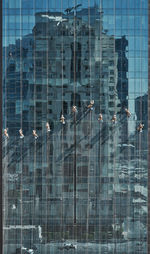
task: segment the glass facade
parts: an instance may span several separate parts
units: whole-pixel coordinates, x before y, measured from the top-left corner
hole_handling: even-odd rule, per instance
[[[48,253],[87,253],[98,254],[111,253],[118,254],[137,253],[148,254],[147,246],[148,184],[148,165],[147,161],[148,151],[147,137],[148,133],[148,0],[94,0],[82,1],[56,0],[3,0],[3,130],[3,254]]]

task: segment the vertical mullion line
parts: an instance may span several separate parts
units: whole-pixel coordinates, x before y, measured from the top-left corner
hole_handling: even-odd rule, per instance
[[[33,224],[35,219],[35,202],[34,202],[36,191],[36,142],[37,142],[35,138],[33,145],[34,155],[33,166],[33,193],[31,205],[32,209],[32,217],[31,215],[32,221],[32,227],[31,232],[32,230],[32,237],[30,243],[34,244],[33,243],[34,239],[34,229]],[[33,90],[34,88],[33,97],[33,105],[34,109],[33,118],[34,124],[33,122],[34,130],[36,130],[36,73],[35,69],[36,63],[35,57],[36,53],[35,50],[36,44],[35,37],[35,33],[34,31],[33,42],[33,74]],[[34,12],[35,10],[35,0],[34,2]],[[35,20],[35,24],[36,26],[36,22]],[[31,157],[32,155],[33,153],[31,153]],[[33,138],[32,136],[31,138]],[[32,247],[31,245],[30,247]],[[31,147],[32,149],[32,146]]]
[[[49,41],[48,32],[49,22],[47,19],[46,27],[47,45],[46,63],[46,73],[47,77],[46,82],[46,100],[47,102],[46,107],[47,105],[46,112],[46,123],[47,125],[47,121],[50,125],[48,118],[48,82],[49,80],[48,75],[49,63],[48,58],[49,60]],[[46,218],[46,225],[47,233],[49,229],[48,226],[48,211],[49,203],[47,202],[50,202],[48,198],[48,191],[50,184],[49,186],[49,181],[48,181],[45,176],[44,182],[46,185],[46,197],[44,199],[45,199],[43,203],[46,202],[45,206],[46,206],[45,216]],[[44,159],[45,157],[46,163],[46,174],[43,175],[48,176],[48,180],[49,178],[49,145],[49,134],[47,130],[46,131],[46,139],[45,137],[46,145],[46,159],[45,156],[45,152],[44,154]],[[47,4],[47,12],[49,12],[48,7],[48,1]],[[44,124],[44,130],[46,126]],[[42,201],[43,201],[43,195],[42,197]],[[46,250],[43,252],[46,253]],[[43,145],[44,146],[45,146],[44,142]],[[42,188],[43,190],[43,185]],[[42,225],[42,220],[41,223]],[[45,151],[45,149],[43,150]],[[40,227],[40,225],[38,226]],[[40,228],[38,229],[40,230]],[[42,157],[43,159],[43,156]]]
[[[7,74],[7,70],[6,66],[8,61],[9,61],[9,55],[8,57],[7,47],[5,47],[5,65],[4,87],[3,84],[3,78],[2,80],[3,72],[3,64],[0,65],[1,79],[1,89],[0,98],[1,102],[0,113],[1,125],[0,134],[1,144],[4,144],[1,147],[0,159],[1,167],[0,176],[2,189],[1,187],[0,201],[1,209],[0,208],[1,214],[0,219],[1,231],[2,229],[0,236],[1,245],[0,249],[3,253],[4,246],[3,245],[5,242],[5,236],[3,230],[3,224],[5,227],[7,218],[7,213],[6,215],[2,212],[6,210],[6,204],[8,208],[8,198],[7,189],[5,186],[6,190],[4,192],[3,189],[3,185],[4,187],[7,180],[8,182],[8,171],[9,155],[8,158],[6,156],[7,152],[7,140],[6,142],[4,138],[3,140],[3,135],[2,128],[8,128],[6,127],[7,119],[6,121],[7,112],[6,105],[7,91],[6,84]],[[2,37],[3,33],[2,26],[2,19],[3,15],[2,10],[2,1],[0,1],[1,6],[1,22],[0,29],[1,37],[0,44],[1,42],[0,48],[1,52],[0,50],[1,62],[3,59],[3,55],[2,46],[3,41]],[[6,8],[5,11],[5,41],[4,45],[6,44],[6,40],[8,31],[7,28],[8,24],[8,20],[6,14]],[[2,160],[3,148],[4,150],[4,161]],[[2,108],[4,105],[4,115],[3,117],[3,112]],[[5,97],[3,97],[3,88],[4,90]],[[7,252],[8,248],[8,246],[7,245],[6,250]],[[7,158],[7,164],[6,162],[6,158]],[[4,120],[3,119],[5,116]]]
[[[78,204],[79,210],[78,208],[79,213],[78,211],[79,216],[78,221],[77,234],[77,241],[82,241],[83,228],[82,217],[82,211],[81,213],[83,205],[82,201],[82,197],[78,195]],[[83,47],[82,47],[84,32],[83,34],[83,29],[81,29],[81,35],[80,39],[81,45],[80,49],[81,51],[80,58],[81,56],[81,62],[82,60],[82,55]],[[83,179],[82,170],[81,170],[80,174],[78,170],[77,179],[77,184],[83,182]],[[78,108],[80,105],[80,111],[79,111],[82,117],[83,110],[82,112],[82,100],[79,106],[78,104]],[[81,130],[82,124],[82,120],[81,118],[80,124],[81,128],[80,126],[78,129],[80,135],[82,134],[80,130]],[[80,161],[80,165],[78,166],[82,165],[83,162],[84,164],[83,156],[79,157],[81,158]],[[84,148],[83,150],[82,146],[82,140],[81,143],[81,155],[83,155]],[[81,27],[84,25],[82,24],[86,21],[83,21],[83,17],[82,16],[81,23]],[[82,77],[79,78],[81,78],[80,83],[82,88]],[[81,66],[81,70],[78,70],[82,72],[82,68]],[[80,233],[80,238],[79,236]],[[81,168],[80,166],[79,168]],[[82,1],[81,2],[82,4]],[[80,137],[81,139],[81,136]]]
[[[74,222],[72,223],[76,224],[76,201],[77,203],[76,190],[77,179],[76,160],[77,156],[76,155],[76,113],[72,113],[74,114],[73,118],[74,116],[74,152],[73,169],[73,184],[74,188],[73,192],[74,206],[73,216]],[[76,105],[76,49],[77,45],[76,40],[76,18],[77,12],[78,11],[74,10],[74,46],[73,51],[74,57],[73,55],[74,59],[73,63],[74,71],[73,69],[74,75],[74,93],[73,104]],[[74,0],[74,8],[76,5],[76,0]],[[76,230],[74,230],[74,235],[76,232]],[[74,237],[75,239],[75,236]]]
[[[22,69],[23,65],[22,50],[22,38],[23,40],[22,33],[22,17],[21,13],[22,11],[21,0],[20,1],[20,127],[22,130]],[[20,194],[20,198],[21,202],[20,206],[21,214],[21,246],[23,246],[22,239],[22,228],[23,220],[22,222],[23,217],[22,219],[23,206],[22,193],[23,189],[22,182],[23,184],[22,177],[23,172],[22,167],[23,169],[22,160],[22,146],[23,140],[19,140],[21,141],[19,142],[21,146],[20,153],[20,167],[21,179]]]
[[[86,227],[86,242],[88,245],[89,229],[89,188],[90,174],[89,176],[90,170],[90,155],[91,155],[90,151],[91,147],[90,145],[92,130],[92,112],[93,114],[95,113],[91,111],[91,108],[89,114],[89,119],[88,123],[89,127],[88,147],[88,160],[87,177],[87,210]],[[90,0],[88,0],[88,27],[89,31],[88,36],[88,46],[89,64],[89,76],[90,94],[90,101],[93,100],[93,95],[91,83],[91,37],[90,39],[91,33],[91,29],[90,24],[91,20],[90,11]],[[87,249],[87,254],[88,252],[88,247]]]
[[[102,150],[101,146],[101,142],[102,138],[101,139],[102,129],[102,123],[100,123],[99,132],[100,130],[99,140],[98,157],[99,167],[98,174],[99,172],[98,181],[96,180],[96,194],[99,196],[96,196],[96,217],[97,215],[98,206],[99,208],[100,193],[99,189],[101,188],[101,174],[102,170],[101,169],[102,164],[101,157],[102,159],[101,150]],[[101,96],[102,74],[102,32],[103,26],[102,15],[102,0],[100,0],[100,35],[99,33],[100,39],[100,44],[99,48],[100,50],[100,64],[99,85],[99,106],[100,110],[99,113],[103,113],[101,111]],[[99,223],[99,230],[98,234],[97,234],[99,238],[100,244],[101,245],[100,235],[101,227],[101,203],[100,206]],[[101,247],[99,247],[99,250],[101,254]],[[97,187],[97,182],[100,185],[98,186]],[[97,177],[95,178],[97,179]]]
[[[64,182],[65,184],[64,177],[64,127],[62,123],[62,130],[61,134],[62,133],[61,141],[62,157],[62,184],[61,182],[62,186],[62,191],[61,195],[62,195],[61,199],[60,203],[61,201],[61,238],[63,238],[63,233],[64,219],[63,217],[64,213],[63,209],[64,203],[63,204],[64,200],[63,196],[64,188]],[[64,116],[64,110],[63,93],[64,92],[63,85],[63,74],[64,76],[63,67],[63,60],[64,56],[63,52],[64,48],[63,43],[63,22],[61,22],[58,26],[58,27],[61,26],[61,77],[62,93],[62,113]],[[61,0],[61,16],[63,19],[63,0]],[[57,63],[56,66],[57,68]]]
[[[95,158],[95,169],[93,172],[94,164],[92,159],[92,162],[91,171],[93,171],[92,175],[90,172],[90,177],[92,180],[91,179],[92,184],[92,186],[94,182],[95,187],[94,192],[94,196],[92,192],[93,198],[93,204],[91,205],[94,205],[95,215],[92,232],[93,236],[93,242],[95,239],[95,235],[94,233],[97,229],[95,223],[96,219],[97,221],[97,216],[96,209],[97,211],[96,200],[96,196],[97,184],[96,180],[97,162],[98,158],[97,154],[100,140],[100,137],[99,140],[98,145],[95,145],[95,154],[93,155]],[[98,86],[97,77],[98,73],[96,73],[97,68],[98,69],[96,65],[95,55],[95,51],[97,54],[97,58],[99,57],[98,54],[98,47],[97,43],[98,37],[98,33],[95,31],[97,30],[96,23],[98,21],[96,21],[98,10],[98,3],[95,2],[94,7],[95,7],[94,12],[94,45],[93,49],[94,53],[93,61],[95,66],[94,72],[95,74],[95,78],[94,83],[96,83],[97,89],[100,95],[100,83],[98,88]],[[98,124],[97,119],[96,120],[94,116],[94,122],[95,122],[94,126],[95,128],[95,132],[99,131],[98,127],[97,129]],[[99,100],[99,99],[98,97],[97,104],[98,106]],[[99,28],[100,26],[100,19],[99,22]],[[94,93],[95,91],[95,86],[94,88]],[[97,33],[97,37],[96,39],[96,35]],[[98,90],[99,87],[99,92]],[[97,9],[96,7],[97,5]],[[91,187],[93,188],[93,186]],[[94,77],[93,78],[94,80]]]
[[[104,156],[104,152],[102,153],[102,149],[103,139],[104,141],[104,146],[108,143],[106,142],[107,138],[105,139],[104,140],[103,133],[104,131],[100,133],[100,138],[101,136],[100,143],[100,177],[99,184],[100,182],[99,194],[100,195],[99,198],[100,201],[98,202],[101,202],[100,209],[101,213],[100,214],[100,223],[99,227],[100,229],[99,234],[101,235],[102,225],[102,205],[105,205],[104,201],[102,204],[102,192],[103,184],[102,186],[103,169],[104,164],[103,162],[102,155]],[[100,76],[102,84],[102,89],[100,91],[104,92],[104,99],[105,97],[104,84],[102,75],[103,75],[103,43],[103,16],[102,16],[101,37],[100,35],[100,37],[101,53],[100,51],[101,57],[101,63]],[[105,122],[104,129],[105,127],[108,131],[108,120],[104,119],[104,124]],[[103,4],[103,0],[99,0],[101,1],[101,7],[102,13],[101,15],[103,15]],[[102,102],[103,96],[100,97],[100,103],[102,108]],[[102,238],[103,237],[100,237],[100,245],[102,240]],[[105,118],[106,116],[106,108],[105,110]],[[102,254],[102,250],[100,248],[101,252]],[[99,205],[98,206],[99,208]]]
[[[6,173],[8,168],[5,161],[6,151],[5,140],[3,140],[3,127],[6,128],[6,100],[7,95],[6,90],[6,83],[7,71],[6,73],[7,68],[6,67],[8,59],[6,46],[5,48],[5,52],[4,54],[5,58],[4,63],[5,63],[4,78],[4,86],[3,83],[3,64],[2,59],[3,61],[2,50],[3,37],[2,30],[2,25],[3,27],[2,21],[2,17],[4,16],[5,18],[5,35],[4,40],[5,38],[4,46],[6,43],[6,35],[8,23],[8,21],[6,18],[6,11],[5,9],[5,14],[2,16],[2,1],[0,1],[1,19],[0,32],[1,36],[0,45],[0,53],[2,65],[1,63],[0,67],[0,71],[1,75],[0,76],[1,80],[0,82],[1,86],[0,101],[1,102],[0,113],[1,127],[0,131],[1,147],[0,157],[1,169],[0,173],[1,187],[0,202],[1,206],[0,211],[1,211],[0,222],[1,233],[0,234],[0,241],[1,245],[0,249],[0,253],[3,252],[3,244],[5,241],[5,236],[3,230],[3,225],[6,225],[6,216],[4,212],[6,208],[6,202],[8,208],[8,194],[6,198],[5,197],[6,195],[4,191],[3,190],[3,186],[5,186],[5,181],[7,181],[8,177],[6,179]],[[3,88],[4,89],[5,97],[2,96],[3,92]],[[3,162],[2,158],[2,151],[4,155],[4,157],[3,155],[4,161]],[[4,111],[2,109],[4,106]],[[3,121],[4,116],[5,118]],[[4,178],[4,182],[3,180]]]
[[[3,253],[3,215],[2,213],[3,209],[2,203],[3,199],[3,193],[2,170],[2,138],[2,106],[3,105],[2,100],[2,91],[3,93],[2,84],[2,65],[1,63],[0,65],[0,87],[1,90],[0,95],[0,119],[1,123],[0,134],[0,166],[1,170],[0,171],[0,187],[1,185],[0,194],[0,253]],[[0,37],[1,35],[0,44],[0,56],[1,62],[2,63],[3,58],[2,57],[2,0],[0,2],[0,20],[1,18],[0,27]]]
[[[131,217],[130,216],[130,205],[128,205],[128,207],[126,209],[126,214],[127,218]],[[130,158],[129,147],[127,148],[128,164],[128,169],[130,166],[130,160],[129,162]],[[129,123],[127,122],[127,139],[126,139],[128,144],[130,143],[128,131]],[[130,199],[131,195],[129,191],[128,190],[127,197],[127,202],[128,200],[127,204],[130,204]],[[127,239],[127,251],[131,250],[130,249],[129,242]],[[129,232],[129,220],[128,218],[127,221],[127,229]],[[129,19],[128,21],[128,32],[130,35]],[[127,14],[129,15],[129,6],[128,6],[127,10],[128,10]],[[130,185],[130,176],[129,179],[129,184],[128,188]],[[129,101],[128,103],[128,109],[129,107]],[[129,0],[128,3],[129,4]],[[130,120],[126,120],[128,121]],[[134,83],[135,85],[135,82]]]
[[[58,184],[56,178],[57,176],[55,171],[56,165],[56,160],[55,161],[53,157],[53,164],[52,169],[54,173],[55,177],[55,178],[52,183],[53,183],[52,186],[55,184],[55,193],[52,192],[52,196],[55,195],[56,195],[56,187],[58,190]],[[54,86],[50,83],[53,76],[52,72],[51,63],[53,59],[53,55],[51,53],[51,47],[50,50],[50,55],[49,53],[50,59],[50,82],[49,92],[52,88],[52,91],[54,91]],[[52,226],[50,226],[52,229],[54,233],[56,233],[58,227],[57,224],[56,220],[54,220],[54,222]],[[55,131],[54,134],[52,137],[52,141],[53,147],[56,141],[57,135],[57,129],[55,134]],[[53,1],[49,0],[51,1],[47,0],[52,4],[51,6],[52,7],[48,9],[51,10],[55,11],[57,6],[56,0],[55,2],[55,6],[53,7]],[[56,60],[56,57],[54,61],[54,65],[56,72],[55,81],[55,85],[57,88],[56,84],[57,82],[56,78],[57,79]],[[62,93],[60,96],[60,102],[57,103],[60,103],[61,103],[60,107],[61,108],[62,106],[61,97],[62,99]],[[54,237],[54,241],[57,241],[57,237],[56,234],[54,234],[53,239]],[[56,36],[59,36],[59,33],[57,28],[56,31]],[[61,35],[60,37],[60,44],[61,42]],[[52,99],[51,97],[51,93],[48,94],[50,94],[50,98]],[[60,93],[62,92],[60,87]],[[54,125],[54,131],[55,129],[55,123]],[[61,211],[61,206],[59,208]],[[61,59],[61,55],[60,53],[60,57]],[[60,112],[60,116],[61,114],[62,112]],[[61,143],[61,139],[60,137],[60,141]],[[60,211],[60,215],[61,217],[61,213]],[[57,101],[57,99],[56,98],[56,103]],[[56,159],[56,157],[54,154],[55,158]],[[56,185],[55,183],[56,180]],[[51,201],[54,202],[56,201]],[[51,217],[50,219],[51,222]],[[62,109],[60,110],[62,111]],[[54,204],[56,204],[55,202]],[[49,215],[51,216],[51,214]],[[51,36],[51,33],[50,34]],[[51,42],[50,43],[51,45]],[[61,134],[60,135],[61,137]],[[52,149],[53,151],[53,148]],[[60,149],[61,151],[61,148]],[[59,207],[59,204],[58,205]]]
[[[114,143],[113,147],[114,151],[114,158],[113,162],[114,162],[113,168],[114,172],[114,194],[113,192],[114,197],[113,199],[114,215],[113,219],[114,221],[114,233],[113,233],[115,240],[115,247],[113,253],[115,254],[116,252],[116,220],[117,215],[116,212],[117,211],[116,206],[116,184],[117,180],[116,163],[116,158],[117,154],[116,150],[117,144],[117,136],[116,129],[118,125],[118,123],[115,124],[114,129],[114,134],[113,143]],[[117,110],[116,106],[117,100],[117,92],[116,69],[117,59],[116,59],[115,42],[116,28],[116,24],[115,20],[116,16],[115,17],[116,11],[115,12],[116,5],[115,0],[114,1],[114,45],[113,49],[114,59],[114,82],[115,98],[114,96],[115,102],[115,108],[114,112],[116,115],[117,117]],[[107,235],[108,237],[108,232]]]
[[[150,176],[150,0],[148,0],[148,220],[147,218],[148,226],[147,228],[148,232],[148,236],[147,238],[148,244],[147,251],[148,249],[148,254],[150,254],[150,180],[149,182]]]
[[[139,25],[140,27],[139,26],[140,46],[140,122],[143,123],[143,119],[142,110],[143,107],[142,102],[142,28],[141,30],[142,23],[142,19]],[[138,168],[139,166],[139,172],[141,169],[141,165],[142,167],[141,161],[142,157],[141,159],[142,142],[142,138],[141,136],[143,135],[139,135],[139,163]],[[141,9],[142,11],[142,1],[140,0],[140,19],[142,15]],[[141,218],[140,213],[139,212],[139,222]],[[139,240],[140,238],[140,227],[139,229]],[[141,176],[142,170],[140,173],[140,178]],[[140,211],[140,204],[138,208]],[[140,194],[139,193],[139,198],[140,198]],[[141,134],[143,133],[138,133]],[[138,192],[140,193],[142,192]],[[140,186],[141,188],[141,185]]]

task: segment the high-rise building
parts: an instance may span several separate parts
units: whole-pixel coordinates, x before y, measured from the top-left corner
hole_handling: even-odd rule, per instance
[[[37,253],[81,253],[113,253],[117,254],[138,253],[146,254],[150,253],[148,239],[148,118],[148,0],[121,1],[107,0],[74,1],[32,0],[4,0],[2,8],[3,23],[2,32],[2,92],[3,96],[2,103],[2,193],[3,223],[2,254]]]

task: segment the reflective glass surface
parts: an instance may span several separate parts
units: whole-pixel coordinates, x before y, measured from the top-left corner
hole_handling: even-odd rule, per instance
[[[74,253],[80,254],[89,253],[95,254],[112,253],[117,254],[138,253],[147,254],[147,195],[148,167],[147,163],[148,105],[148,0],[134,0],[130,1],[112,0],[29,0],[3,0],[3,235],[4,254],[35,253],[47,254]]]

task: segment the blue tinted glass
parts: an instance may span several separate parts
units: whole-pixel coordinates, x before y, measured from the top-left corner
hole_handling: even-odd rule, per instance
[[[3,2],[3,163],[4,231],[3,245],[5,254],[24,253],[86,253],[90,252],[94,254],[109,253],[121,254],[130,253],[138,253],[147,254],[147,191],[148,167],[147,162],[148,148],[147,144],[148,122],[148,0],[123,1],[117,0],[83,0],[79,1],[75,0],[35,0],[12,0]]]

